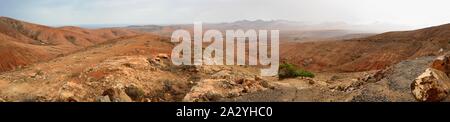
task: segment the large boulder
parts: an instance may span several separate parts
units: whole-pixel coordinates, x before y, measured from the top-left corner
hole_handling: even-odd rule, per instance
[[[130,85],[126,87],[125,88],[125,92],[129,97],[135,101],[142,101],[142,99],[144,99],[145,92],[142,88],[135,85]]]
[[[0,98],[0,102],[5,102],[7,101],[3,99],[1,98]]]
[[[183,101],[190,102],[216,101],[217,101],[223,98],[228,98],[237,97],[242,95],[248,93],[256,92],[265,90],[270,87],[267,81],[263,80],[258,77],[254,77],[256,78],[245,78],[236,80],[226,79],[205,79],[198,82],[184,98]]]
[[[188,102],[198,102],[213,101],[221,99],[219,98],[235,97],[240,96],[240,94],[244,89],[243,87],[239,87],[239,85],[232,81],[231,81],[224,79],[205,79],[197,83],[197,85],[193,87],[189,93],[184,97],[183,101]]]
[[[434,56],[428,56],[410,60],[402,61],[381,71],[377,71],[373,73],[365,74],[365,76],[359,79],[365,84],[358,90],[353,91],[357,94],[351,101],[358,102],[413,102],[417,101],[413,94],[411,94],[411,85],[415,80],[419,76],[430,66],[430,62],[432,62],[437,58]]]
[[[59,93],[59,101],[64,102],[77,102],[81,101],[80,99],[82,95],[86,94],[86,90],[85,89],[81,84],[73,82],[74,81],[71,81],[64,83],[64,85],[60,88]]]
[[[415,79],[415,80],[411,85],[411,89],[414,96],[418,101],[435,102],[444,100],[447,96],[449,92],[450,80],[446,73],[440,70],[439,70],[432,68],[428,68],[425,72]]]
[[[105,96],[108,96],[110,99],[110,101],[115,102],[132,102],[132,99],[122,90],[118,88],[111,88],[106,90],[105,90],[103,94],[101,95]]]
[[[438,70],[439,70],[447,74],[448,76],[450,73],[450,55],[446,55],[438,57],[436,60],[434,60],[430,67],[435,69]]]
[[[96,102],[111,102],[111,98],[110,100],[109,96],[100,96],[96,98]]]

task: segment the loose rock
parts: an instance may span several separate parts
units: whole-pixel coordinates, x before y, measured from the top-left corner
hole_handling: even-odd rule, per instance
[[[112,88],[105,90],[103,94],[101,95],[106,96],[108,96],[111,100],[113,102],[132,102],[132,100],[123,90],[116,88]]]
[[[448,76],[450,73],[450,57],[449,55],[446,55],[438,57],[436,60],[434,60],[431,66],[431,68],[433,68],[437,70],[439,70],[447,74]]]
[[[419,101],[434,102],[441,101],[446,98],[449,92],[450,80],[448,76],[444,72],[432,68],[428,68],[423,74],[416,78],[416,79],[411,85],[412,94],[413,94],[415,98]]]
[[[109,96],[99,96],[98,98],[97,96],[96,102],[111,102],[111,98],[110,100]]]
[[[129,97],[135,101],[140,101],[143,97],[145,94],[144,90],[143,90],[140,88],[134,85],[131,85],[125,88],[125,92]]]

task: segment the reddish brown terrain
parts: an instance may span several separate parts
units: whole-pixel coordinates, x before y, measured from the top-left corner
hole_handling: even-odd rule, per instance
[[[0,56],[2,60],[0,62],[0,72],[6,71],[28,65],[35,62],[44,61],[76,51],[97,44],[120,37],[127,36],[131,36],[139,34],[138,32],[121,29],[101,29],[91,30],[75,27],[63,27],[57,28],[34,24],[21,21],[5,17],[0,17]]]
[[[314,42],[298,43],[290,42],[281,44],[281,57],[287,61],[310,70],[324,72],[322,71],[341,72],[350,72],[374,70],[384,69],[386,67],[407,59],[413,59],[424,56],[436,56],[442,54],[450,49],[450,24],[417,30],[400,32],[390,32],[364,38],[360,38],[337,41],[328,41]]]
[[[362,31],[360,28],[362,27],[355,27],[355,25],[349,25],[340,23],[332,24],[333,23],[325,24],[308,24],[301,22],[290,21],[282,20],[277,20],[267,21],[259,20],[251,21],[247,20],[238,21],[229,23],[202,23],[203,30],[207,30],[212,29],[219,30],[223,32],[226,30],[235,30],[240,29],[244,30],[253,29],[257,30],[261,29],[266,30],[280,30],[280,40],[284,41],[295,42],[322,41],[320,40],[335,40],[348,39],[360,37],[365,37],[376,34],[374,33],[379,31],[369,30]],[[183,29],[188,30],[192,32],[194,24],[176,24],[172,25],[163,26],[155,25],[133,26],[125,27],[127,29],[145,32],[153,33],[159,35],[167,36],[171,36],[172,32],[178,29]]]
[[[178,101],[194,102],[215,101],[311,101],[332,102],[336,101],[353,102],[368,101],[385,102],[408,101],[450,101],[445,89],[441,88],[437,91],[427,92],[426,88],[433,88],[440,85],[428,86],[422,86],[421,82],[438,83],[447,80],[450,73],[450,56],[435,58],[450,51],[450,25],[444,25],[411,31],[397,32],[392,32],[366,37],[367,35],[351,35],[323,41],[298,42],[281,39],[281,57],[283,61],[293,63],[314,73],[316,77],[312,78],[303,77],[283,79],[276,77],[259,77],[259,67],[243,66],[174,66],[170,60],[170,53],[175,44],[170,42],[166,34],[138,32],[127,30],[122,28],[89,30],[77,27],[61,27],[57,28],[23,22],[2,16],[0,20],[0,87],[0,101],[37,102],[47,101],[54,102],[145,102]],[[168,32],[172,29],[161,31],[156,27],[157,32]],[[296,35],[292,32],[288,35]]]
[[[173,66],[170,61],[168,56],[174,45],[170,43],[168,38],[150,34],[135,36],[116,39],[64,56],[56,58],[47,62],[36,63],[28,68],[12,71],[5,72],[0,75],[0,89],[0,98],[6,101],[92,101],[103,102],[107,101],[124,102],[129,102],[133,101],[140,102],[177,101],[210,101],[224,97],[231,97],[243,95],[243,89],[247,93],[260,91],[269,87],[262,79],[256,77],[257,73],[255,69],[229,66]],[[226,89],[220,87],[229,85]],[[241,81],[236,84],[235,81]]]

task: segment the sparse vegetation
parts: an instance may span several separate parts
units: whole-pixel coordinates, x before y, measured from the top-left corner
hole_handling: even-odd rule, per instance
[[[136,101],[141,101],[139,100],[143,99],[144,95],[145,95],[145,91],[142,89],[136,86],[133,85],[125,88],[125,93],[132,99]]]
[[[288,63],[281,63],[280,66],[278,75],[280,79],[292,78],[301,77],[308,77],[313,78],[316,76],[313,73],[302,69],[300,69],[296,66],[292,64]]]
[[[72,72],[69,76],[69,78],[77,78],[82,74],[79,72],[74,72],[73,74]]]
[[[181,80],[175,79],[162,79],[155,81],[158,82],[160,87],[155,88],[156,90],[148,92],[145,93],[144,98],[148,98],[152,100],[150,101],[156,101],[160,102],[164,101],[166,102],[181,101],[189,90],[190,90],[191,87],[187,85],[187,82]]]
[[[76,37],[72,36],[65,36],[66,39],[70,42],[75,45],[77,45],[76,42]]]
[[[36,72],[36,76],[37,75],[41,76],[45,74],[44,73],[42,70],[37,70]]]

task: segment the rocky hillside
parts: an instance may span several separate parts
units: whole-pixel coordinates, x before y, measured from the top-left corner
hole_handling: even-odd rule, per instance
[[[0,75],[0,98],[4,101],[80,101],[115,102],[132,102],[185,101],[215,101],[219,99],[240,96],[247,93],[257,92],[270,88],[268,82],[257,76],[258,73],[256,68],[248,68],[237,66],[175,66],[171,64],[169,53],[174,45],[166,38],[155,35],[148,34],[139,36],[116,39],[69,55],[56,58],[47,62],[37,63],[25,68],[6,72]]]
[[[97,44],[113,39],[126,36],[131,36],[139,34],[138,32],[121,29],[103,29],[91,30],[74,27],[63,27],[57,28],[25,22],[5,17],[0,17],[0,56],[5,59],[0,61],[0,72],[6,71],[28,65],[40,61],[44,61],[76,51]]]
[[[434,56],[442,54],[450,49],[450,24],[443,25],[412,31],[394,32],[390,32],[365,38],[361,38],[338,41],[312,42],[302,43],[283,43],[281,46],[281,57],[285,60],[310,70],[317,71],[346,72],[365,71],[382,69],[407,59],[413,59],[424,56]]]
[[[350,39],[338,41],[326,41],[301,43],[281,42],[281,56],[284,62],[294,63],[301,67],[314,71],[315,78],[307,78],[303,77],[280,79],[276,77],[259,77],[259,67],[245,66],[177,66],[172,64],[170,55],[175,44],[170,42],[170,38],[156,34],[142,34],[128,30],[105,29],[90,30],[76,27],[62,27],[56,28],[28,23],[8,18],[0,18],[0,72],[0,101],[39,102],[160,102],[182,101],[189,102],[220,101],[236,101],[289,102],[308,101],[333,102],[337,101],[350,102],[388,102],[421,101],[449,101],[450,85],[450,57],[448,53],[450,36],[450,25],[437,26],[413,31],[391,32],[364,38]]]
[[[407,102],[426,101],[430,102],[445,101],[450,101],[450,96],[447,95],[450,93],[450,79],[448,74],[450,65],[449,60],[449,55],[437,57],[433,56],[428,56],[415,59],[402,61],[385,69],[376,71],[366,72],[340,73],[318,73],[316,78],[298,78],[275,81],[271,82],[275,88],[259,92],[252,93],[233,98],[222,99],[221,101],[234,102],[246,102],[250,101],[255,102],[317,102]]]

